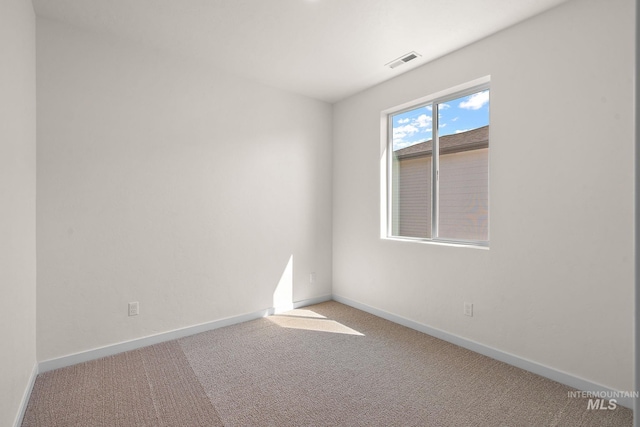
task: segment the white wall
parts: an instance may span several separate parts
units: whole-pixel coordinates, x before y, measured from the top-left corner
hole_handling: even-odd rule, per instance
[[[633,154],[634,2],[630,0],[580,0],[571,2],[334,105],[334,151],[333,294],[380,309],[613,389],[633,390]],[[380,240],[380,112],[394,106],[491,74],[490,250]],[[474,302],[474,317],[463,316],[463,301]]]
[[[292,284],[294,301],[331,294],[331,105],[276,90],[212,70],[191,60],[101,35],[37,19],[38,160],[38,295],[38,359],[42,361],[106,345],[272,307],[279,279]],[[140,301],[140,316],[127,318],[127,302]],[[317,284],[309,285],[309,272],[316,272]],[[293,255],[292,272],[287,268]]]
[[[12,426],[18,414],[22,398],[28,388],[36,360],[36,239],[35,235],[36,169],[36,139],[35,19],[31,2],[27,0],[8,0],[0,2],[0,50],[1,54],[0,77],[0,287],[0,340],[3,349],[0,353],[0,426]]]

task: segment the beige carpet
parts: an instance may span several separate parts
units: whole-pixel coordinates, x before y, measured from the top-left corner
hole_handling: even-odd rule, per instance
[[[632,426],[632,410],[620,407],[614,410],[587,410],[587,399],[568,398],[568,387],[335,302],[328,302],[283,314],[215,330],[159,345],[39,375],[22,426],[408,426]]]
[[[187,362],[177,342],[173,341],[53,371],[38,375],[25,415],[22,426],[57,427],[86,427],[199,426],[224,426]]]

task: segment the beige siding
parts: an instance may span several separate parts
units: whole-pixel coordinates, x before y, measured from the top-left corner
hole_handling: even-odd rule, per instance
[[[439,205],[439,238],[488,241],[488,148],[481,149],[448,154],[440,156]],[[393,234],[398,236],[431,238],[431,155],[399,160],[394,168]]]
[[[404,159],[398,162],[398,172],[395,179],[394,204],[394,234],[401,236],[431,238],[431,155],[416,158]]]
[[[489,149],[485,148],[440,156],[439,203],[439,237],[444,238],[486,241],[488,240],[488,203],[489,199],[488,190],[488,157]]]

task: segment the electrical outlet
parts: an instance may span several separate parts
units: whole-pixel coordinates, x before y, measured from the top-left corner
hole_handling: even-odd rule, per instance
[[[135,316],[139,314],[139,303],[137,302],[129,302],[128,307],[128,315],[131,316]]]
[[[314,284],[316,281],[316,274],[315,272],[311,272],[309,275],[309,282],[310,284]]]
[[[473,303],[464,302],[464,315],[472,317],[473,315]]]

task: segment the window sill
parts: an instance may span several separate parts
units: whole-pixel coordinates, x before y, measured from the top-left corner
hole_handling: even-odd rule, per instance
[[[455,247],[464,248],[470,248],[484,250],[490,250],[489,242],[483,243],[481,244],[473,242],[459,242],[453,241],[437,240],[418,238],[403,237],[393,236],[381,237],[382,241],[383,240],[414,243],[431,245],[440,246]]]

